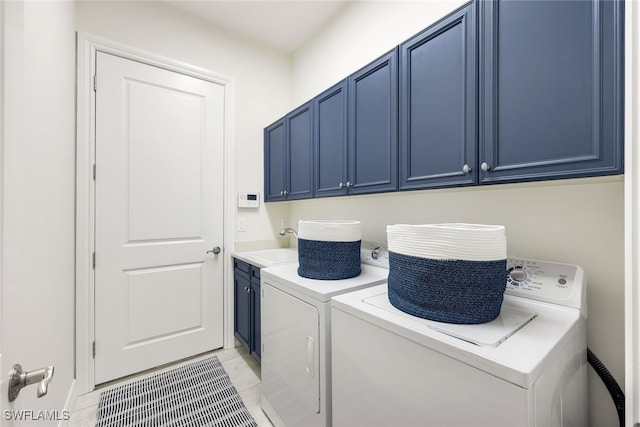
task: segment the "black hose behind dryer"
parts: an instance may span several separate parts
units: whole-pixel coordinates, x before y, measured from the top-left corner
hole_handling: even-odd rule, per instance
[[[605,385],[611,396],[615,405],[618,415],[619,423],[620,427],[624,427],[625,419],[625,395],[615,379],[604,365],[591,350],[587,347],[587,358],[588,362],[598,375]]]

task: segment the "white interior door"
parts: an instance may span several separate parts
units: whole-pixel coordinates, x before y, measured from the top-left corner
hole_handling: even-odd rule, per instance
[[[223,196],[224,86],[112,55],[99,52],[97,56],[96,123],[95,236],[95,380],[97,384],[223,346],[223,256],[209,252],[223,244]]]

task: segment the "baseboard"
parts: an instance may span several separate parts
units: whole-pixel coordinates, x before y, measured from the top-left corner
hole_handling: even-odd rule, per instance
[[[63,414],[71,414],[75,408],[76,400],[77,399],[76,392],[76,379],[73,379],[71,384],[69,390],[63,409]],[[62,417],[63,419],[58,423],[58,427],[68,427],[70,417]]]

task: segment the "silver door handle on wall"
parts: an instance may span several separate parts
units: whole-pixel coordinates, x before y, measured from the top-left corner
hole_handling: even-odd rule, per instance
[[[10,374],[8,396],[9,402],[13,402],[17,397],[21,389],[26,386],[36,383],[39,383],[37,391],[37,397],[39,398],[47,394],[49,383],[52,381],[54,373],[54,366],[50,366],[34,371],[28,372],[24,372],[20,364],[15,364]]]
[[[216,255],[220,253],[221,252],[221,248],[217,246],[213,248],[213,249],[206,252],[207,254],[212,253]]]

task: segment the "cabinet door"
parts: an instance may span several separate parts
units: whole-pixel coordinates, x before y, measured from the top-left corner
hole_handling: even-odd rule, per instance
[[[258,277],[252,276],[251,281],[251,302],[252,340],[250,353],[259,363],[261,360],[261,306],[260,283],[259,274]],[[260,270],[254,267],[254,270]]]
[[[251,303],[250,298],[251,294],[246,290],[250,289],[250,276],[237,269],[234,272],[234,327],[235,337],[248,349],[250,349],[251,333],[250,313]]]
[[[265,193],[265,201],[285,200],[284,191],[286,190],[285,165],[287,160],[286,156],[285,133],[285,120],[281,119],[268,127],[264,129],[264,147]]]
[[[400,189],[409,189],[463,185],[471,185],[477,183],[476,160],[477,137],[476,132],[476,83],[477,77],[475,7],[474,2],[448,16],[400,46],[400,98],[399,115],[400,137]]]
[[[314,99],[315,117],[314,129],[315,135],[315,197],[346,194],[347,170],[347,81],[344,80],[321,94]]]
[[[348,192],[355,194],[397,190],[397,162],[398,140],[397,130],[398,112],[398,83],[397,60],[398,51],[395,49],[349,77],[348,86],[349,92],[348,101],[349,109],[348,122],[349,128],[348,151]]]
[[[622,173],[622,116],[623,112],[622,25],[622,1],[530,1],[481,1],[481,22],[483,26],[482,63],[480,80],[481,100],[480,163],[486,163],[487,171],[481,171],[481,183],[547,179]]]
[[[288,164],[284,167],[288,173],[286,179],[286,198],[289,200],[307,198],[313,197],[313,173],[312,150],[313,133],[312,126],[313,122],[312,109],[312,103],[309,102],[287,115],[286,119],[287,123],[287,130]]]

